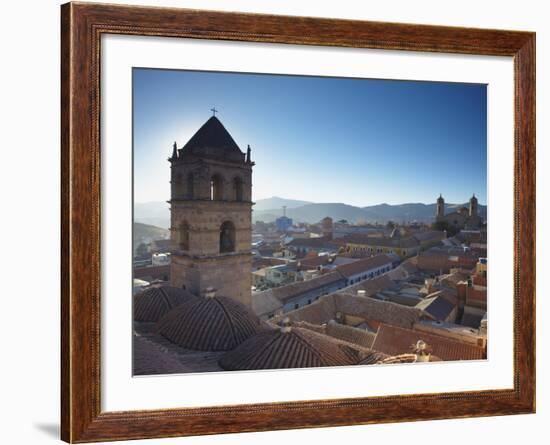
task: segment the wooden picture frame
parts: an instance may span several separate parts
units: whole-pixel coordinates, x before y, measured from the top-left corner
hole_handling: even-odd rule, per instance
[[[61,124],[62,170],[61,187],[62,210],[61,279],[61,353],[61,436],[67,443],[303,428],[434,419],[533,413],[535,409],[535,33],[507,31],[235,13],[83,3],[68,3],[61,7]],[[514,277],[514,385],[513,389],[258,404],[217,407],[120,412],[102,412],[100,402],[100,180],[100,38],[104,33],[260,42],[505,56],[513,56],[515,75]]]

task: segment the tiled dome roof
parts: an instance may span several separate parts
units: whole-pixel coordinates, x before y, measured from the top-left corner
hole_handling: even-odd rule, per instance
[[[199,298],[177,307],[167,314],[159,321],[158,332],[166,338],[182,347],[195,350],[210,351],[227,351],[233,349],[253,335],[265,329],[258,317],[242,304],[228,297],[216,296]]]
[[[134,300],[134,321],[156,322],[167,313],[174,308],[193,299],[197,298],[186,290],[169,286],[164,286],[160,287],[153,287],[146,290],[135,295]]]
[[[350,352],[328,336],[304,328],[290,327],[284,327],[279,329],[263,332],[252,337],[234,350],[223,355],[219,361],[219,365],[225,370],[247,370],[293,368],[354,365],[358,360]]]

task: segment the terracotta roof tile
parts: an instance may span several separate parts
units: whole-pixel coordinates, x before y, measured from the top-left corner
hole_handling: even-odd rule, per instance
[[[362,297],[343,292],[338,292],[323,297],[311,304],[285,314],[292,322],[301,321],[306,321],[311,323],[320,325],[336,318],[336,313],[340,312],[344,314],[353,315],[368,320],[381,322],[409,328],[419,321],[421,314],[419,309],[368,297]],[[367,280],[366,282],[375,280]]]
[[[380,237],[356,234],[352,234],[338,239],[338,240],[347,244],[353,244],[377,247],[389,247],[410,248],[419,246],[419,242],[415,237],[398,238]]]
[[[412,327],[420,318],[421,312],[419,309],[387,301],[382,301],[368,297],[353,296],[340,293],[336,293],[334,297],[337,310],[343,313],[360,317],[369,320],[405,327]]]
[[[242,304],[228,297],[219,296],[208,298],[198,298],[177,307],[164,316],[159,322],[158,332],[171,341],[185,348],[204,351],[224,351],[232,349],[256,333],[261,332],[264,328],[259,319],[252,311]]]
[[[264,291],[266,292],[252,293],[252,309],[257,316],[261,316],[270,315],[282,309],[283,305],[279,299],[274,296],[272,292]]]
[[[156,322],[172,309],[197,297],[183,289],[169,286],[162,286],[160,287],[152,287],[141,292],[134,296],[134,304],[133,308],[134,314],[134,320],[139,321],[145,321]]]
[[[427,297],[415,306],[431,316],[436,320],[444,321],[451,313],[455,308],[457,306],[453,304],[447,299],[439,293]]]
[[[420,331],[382,324],[379,329],[373,344],[373,349],[390,355],[410,354],[414,345],[420,340],[424,341],[431,349],[432,354],[444,360],[472,360],[483,359],[486,355],[484,349],[468,343],[456,341],[445,337]]]
[[[341,291],[344,293],[352,295],[356,295],[359,290],[365,290],[365,296],[369,297],[375,295],[379,292],[386,289],[390,289],[396,287],[396,285],[389,274],[383,274],[379,276],[372,279],[362,281],[354,285],[348,287]]]
[[[304,328],[290,327],[285,333],[284,328],[265,332],[255,335],[243,343],[234,350],[227,353],[220,359],[219,363],[222,368],[228,370],[247,370],[322,367],[327,366],[342,366],[356,364],[353,356],[340,345],[327,336]]]
[[[337,282],[343,279],[341,275],[335,271],[329,273],[323,274],[318,277],[308,280],[297,282],[284,286],[271,289],[264,292],[269,292],[283,303],[300,295],[311,290],[317,289]],[[259,294],[265,293],[263,292]]]
[[[358,260],[351,263],[345,264],[337,267],[337,271],[341,273],[344,276],[348,278],[357,274],[392,263],[391,258],[386,255],[378,255]]]

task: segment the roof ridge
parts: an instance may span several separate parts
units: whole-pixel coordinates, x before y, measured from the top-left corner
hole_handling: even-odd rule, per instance
[[[215,297],[211,299],[214,300],[219,306],[225,315],[225,318],[229,321],[229,325],[233,339],[234,343],[238,345],[239,344],[236,333],[234,324],[233,323],[233,318],[226,309],[225,307],[219,299],[218,297]]]
[[[295,333],[293,328],[291,331],[292,334],[294,332],[294,337],[298,339],[298,341],[299,341],[307,347],[311,348],[321,363],[322,361],[323,363],[323,355],[313,343],[309,341],[305,338],[303,338],[304,331],[303,330],[299,330]],[[308,330],[306,335],[308,335],[312,333],[321,335],[324,335],[311,330]],[[301,329],[299,328],[294,328],[296,329]]]
[[[173,308],[168,297],[163,287],[162,286],[158,288],[163,300],[169,309]]]
[[[278,330],[274,330],[274,334],[275,334],[272,339],[265,343],[263,347],[258,351],[256,355],[258,357],[258,361],[261,356],[260,354],[267,350],[267,349],[282,337],[282,334],[279,328]]]

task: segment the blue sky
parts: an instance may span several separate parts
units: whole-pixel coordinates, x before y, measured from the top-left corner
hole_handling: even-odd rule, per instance
[[[474,192],[482,204],[486,203],[487,164],[486,159],[486,85],[473,84],[248,74],[146,69],[133,69],[134,144],[134,185],[136,202],[169,200],[169,157],[174,140],[181,148],[212,114],[212,106],[219,110],[218,117],[243,151],[250,144],[255,165],[253,172],[253,200],[274,196],[318,202],[340,202],[360,206],[384,203],[395,204],[414,202],[432,203],[441,192],[448,203],[465,203]]]

